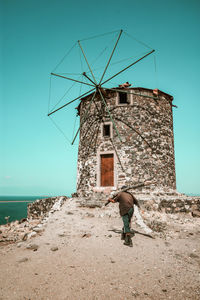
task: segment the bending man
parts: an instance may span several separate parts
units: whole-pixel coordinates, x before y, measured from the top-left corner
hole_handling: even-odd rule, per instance
[[[134,204],[138,206],[139,208],[139,204],[136,198],[130,193],[126,191],[121,191],[123,192],[119,192],[113,199],[111,198],[110,198],[107,200],[114,203],[119,202],[119,211],[123,221],[124,226],[122,230],[122,234],[121,239],[124,240],[124,245],[130,246],[131,247],[133,246],[131,236],[131,229],[130,231],[131,223],[131,219],[133,215],[134,209]],[[123,185],[122,190],[126,188],[126,186],[124,186]]]

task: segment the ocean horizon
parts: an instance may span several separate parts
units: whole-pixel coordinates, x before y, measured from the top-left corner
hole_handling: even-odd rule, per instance
[[[6,224],[6,222],[5,217],[10,216],[9,221],[9,222],[13,222],[13,221],[22,219],[27,217],[27,205],[32,202],[33,202],[38,199],[48,198],[49,197],[54,197],[52,196],[39,196],[41,195],[35,196],[11,196],[5,195],[7,196],[0,196],[0,225],[5,224]],[[30,201],[28,202],[17,202],[19,201]],[[11,202],[8,201],[13,201]]]

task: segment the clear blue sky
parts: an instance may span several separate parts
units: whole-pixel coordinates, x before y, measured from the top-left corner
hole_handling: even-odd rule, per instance
[[[70,195],[75,189],[76,180],[77,144],[72,147],[54,126],[47,116],[49,89],[49,75],[63,56],[77,40],[87,37],[106,32],[123,29],[133,36],[149,45],[156,50],[156,81],[152,80],[151,76],[144,76],[144,81],[140,79],[140,86],[151,88],[158,88],[174,96],[174,102],[178,107],[174,112],[175,156],[176,162],[177,188],[179,192],[200,194],[200,123],[199,119],[200,109],[199,89],[200,83],[200,2],[196,0],[170,0],[166,1],[150,0],[133,0],[124,2],[116,0],[104,1],[88,0],[84,1],[20,0],[0,0],[0,92],[1,102],[0,113],[1,139],[0,152],[1,156],[0,165],[0,195],[58,195],[65,194]],[[72,123],[75,117],[75,112],[73,108],[65,111],[68,120]],[[136,78],[126,78],[131,82],[137,82]],[[67,135],[72,134],[66,126]]]

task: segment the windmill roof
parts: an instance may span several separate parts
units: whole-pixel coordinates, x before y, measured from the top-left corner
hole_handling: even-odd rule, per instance
[[[170,101],[172,102],[173,100],[173,96],[158,89],[153,89],[141,87],[132,87],[124,88],[118,87],[114,87],[111,89],[113,90],[117,89],[115,90],[121,90],[123,93],[123,90],[131,90],[150,91],[153,95],[155,90],[158,94],[162,95],[167,96]],[[89,94],[84,97],[80,99],[80,103],[79,104],[76,108],[78,111],[78,115],[80,110],[80,105],[83,100],[85,100],[93,94],[94,93],[91,93]],[[105,90],[105,92],[110,91],[112,91],[110,90]]]

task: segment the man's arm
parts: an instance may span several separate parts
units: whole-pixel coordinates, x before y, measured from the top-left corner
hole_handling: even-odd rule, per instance
[[[115,203],[114,199],[110,198],[109,198],[105,204],[106,207],[110,202]]]
[[[118,193],[115,197],[114,195],[114,198],[109,198],[107,202],[105,204],[106,207],[110,202],[115,203],[118,201],[119,194]]]
[[[115,200],[111,198],[109,198],[108,201],[109,202],[115,203]]]

